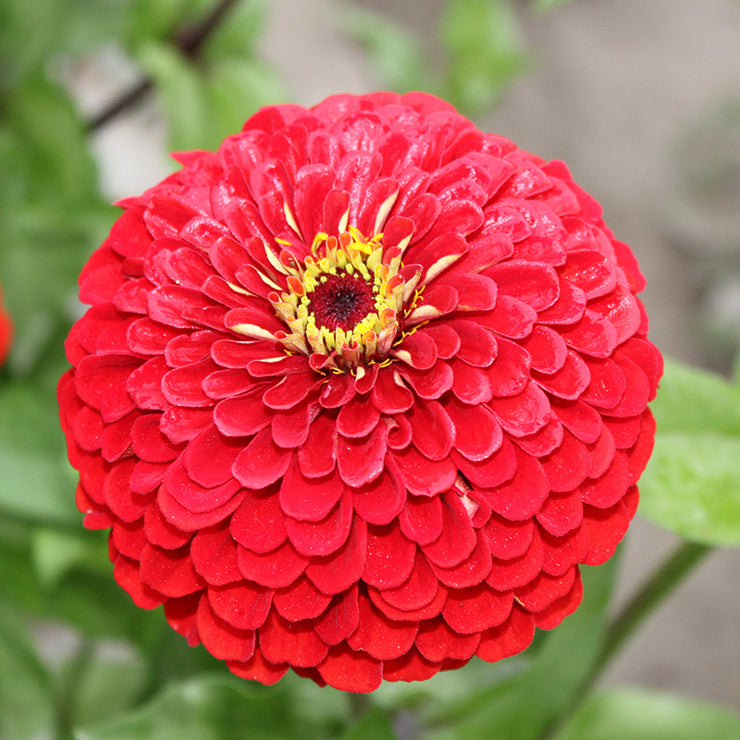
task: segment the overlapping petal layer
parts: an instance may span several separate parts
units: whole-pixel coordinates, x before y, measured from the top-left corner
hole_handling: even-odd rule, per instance
[[[72,463],[81,473],[76,499],[89,528],[109,528],[116,581],[145,609],[163,604],[170,625],[192,644],[201,643],[238,675],[272,684],[289,670],[348,691],[371,691],[384,680],[417,680],[462,665],[475,655],[492,662],[527,648],[536,627],[551,629],[578,606],[581,594],[579,564],[595,565],[611,557],[638,505],[637,481],[653,447],[654,425],[647,405],[656,392],[663,360],[646,338],[647,320],[636,294],[645,285],[632,254],[604,225],[598,204],[574,183],[562,162],[546,163],[499,136],[482,133],[443,102],[425,94],[332,97],[312,109],[281,105],[259,111],[217,151],[179,154],[182,169],[139,197],[121,202],[124,212],[81,273],[80,297],[92,306],[73,328],[66,344],[72,368],[59,383],[61,416]]]

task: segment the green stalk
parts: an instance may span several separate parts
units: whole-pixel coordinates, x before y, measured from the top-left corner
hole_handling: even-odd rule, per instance
[[[659,604],[677,588],[687,576],[712,550],[711,546],[689,542],[682,542],[656,569],[643,583],[618,615],[613,620],[607,631],[600,651],[595,660],[591,669],[568,707],[548,726],[540,737],[540,740],[552,740],[576,711],[587,697],[607,666],[640,625],[649,617]]]

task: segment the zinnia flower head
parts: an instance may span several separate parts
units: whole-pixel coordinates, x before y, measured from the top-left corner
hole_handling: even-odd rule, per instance
[[[647,407],[661,375],[661,356],[646,338],[647,320],[636,294],[645,284],[631,251],[606,229],[598,203],[574,183],[562,162],[544,162],[499,136],[483,133],[445,103],[426,94],[333,96],[311,109],[286,104],[261,110],[216,151],[175,155],[183,168],[142,195],[121,202],[124,212],[81,273],[80,296],[91,307],[71,330],[66,349],[72,366],[58,385],[62,420],[72,463],[81,475],[76,497],[88,528],[109,528],[115,578],[141,608],[164,606],[166,619],[192,645],[200,643],[238,675],[270,684],[289,670],[348,691],[372,691],[384,680],[420,680],[478,657],[492,662],[526,649],[536,628],[551,629],[578,606],[582,591],[578,564],[600,564],[612,555],[638,505],[637,482],[651,451],[655,424]]]

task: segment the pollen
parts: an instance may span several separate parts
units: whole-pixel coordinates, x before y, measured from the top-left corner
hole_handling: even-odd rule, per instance
[[[303,263],[290,265],[287,281],[288,292],[273,293],[270,297],[277,314],[290,330],[280,334],[280,340],[290,352],[298,351],[311,356],[314,368],[343,371],[352,370],[366,363],[384,361],[401,330],[400,319],[403,313],[404,297],[413,286],[408,286],[400,274],[402,248],[384,249],[382,233],[366,238],[354,226],[336,237],[321,233],[317,234]]]

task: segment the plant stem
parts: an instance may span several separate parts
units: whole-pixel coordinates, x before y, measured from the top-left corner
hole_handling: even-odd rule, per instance
[[[643,583],[618,615],[613,620],[606,633],[601,649],[594,662],[590,671],[574,696],[569,706],[548,726],[540,737],[540,740],[551,740],[577,710],[586,698],[610,662],[624,644],[633,634],[638,626],[654,611],[656,607],[680,585],[688,574],[713,550],[710,546],[683,541],[655,570]]]
[[[350,716],[351,720],[356,722],[363,716],[370,706],[371,700],[369,694],[361,693],[349,693],[350,711]]]
[[[94,646],[90,640],[82,638],[78,648],[60,679],[60,683],[56,703],[57,731],[57,740],[71,740],[73,736],[72,729],[80,684],[92,661],[94,654]]]
[[[184,29],[173,34],[172,43],[187,57],[193,59],[197,58],[202,45],[221,22],[231,9],[240,0],[220,0],[204,18],[199,24]],[[151,79],[146,78],[141,80],[125,92],[89,121],[87,125],[88,131],[92,132],[102,127],[123,112],[141,100],[153,87],[153,83]]]

